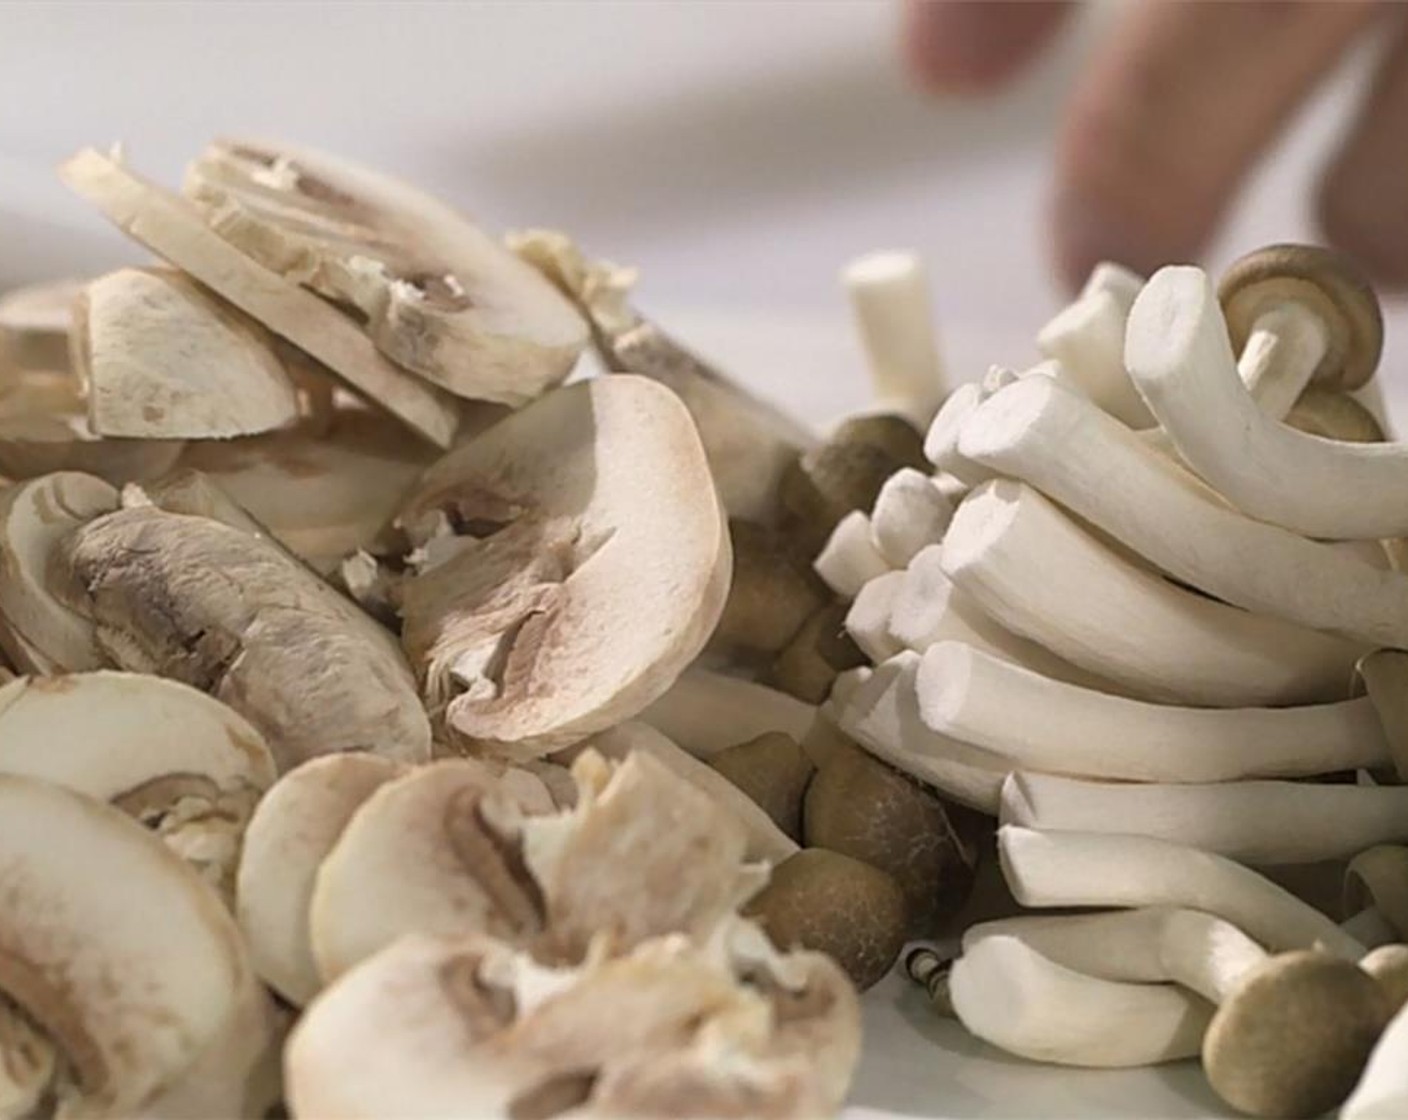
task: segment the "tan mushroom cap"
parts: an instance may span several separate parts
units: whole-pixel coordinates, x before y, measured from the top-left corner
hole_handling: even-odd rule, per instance
[[[89,519],[118,508],[118,493],[112,486],[90,475],[64,471],[14,486],[0,493],[0,620],[0,644],[19,669],[44,674],[101,668],[107,661],[98,646],[91,620],[62,603],[51,564],[54,553],[66,537]]]
[[[569,970],[544,969],[506,946],[483,938],[440,939],[406,937],[347,976],[315,1002],[290,1040],[286,1061],[290,1105],[299,1116],[528,1118],[568,1114],[579,1117],[742,1115],[766,1120],[830,1115],[839,1110],[859,1055],[859,1006],[834,964],[815,954],[730,958],[720,946],[692,947],[685,938],[658,938],[628,954]]]
[[[292,1005],[304,1006],[323,986],[310,943],[309,912],[318,870],[355,812],[380,787],[403,772],[400,765],[366,753],[345,753],[312,759],[284,775],[260,801],[245,831],[236,885],[236,914],[248,946],[252,964],[258,975]]]
[[[1205,1035],[1202,1051],[1204,1069],[1214,1089],[1228,1104],[1254,1117],[1316,1117],[1342,1102],[1354,1087],[1377,1040],[1391,1018],[1390,1000],[1377,982],[1357,965],[1317,951],[1294,951],[1271,958],[1221,1004]]]
[[[89,425],[103,436],[170,439],[175,438],[219,439],[267,431],[290,424],[299,417],[299,395],[270,332],[176,269],[152,267],[122,269],[90,282],[76,304],[73,354],[75,371],[86,385]]]
[[[55,564],[71,578],[64,592],[85,617],[95,620],[98,645],[120,667],[171,677],[210,693],[242,714],[263,733],[281,770],[317,755],[346,750],[366,750],[404,761],[421,761],[429,756],[430,729],[407,665],[390,635],[332,588],[272,544],[215,521],[144,507],[121,510],[90,521],[64,540]]]
[[[1289,301],[1299,303],[1322,320],[1326,329],[1326,352],[1313,376],[1322,387],[1354,390],[1369,381],[1378,365],[1383,345],[1383,316],[1375,292],[1354,263],[1342,254],[1319,246],[1280,244],[1259,249],[1235,261],[1224,274],[1218,291],[1233,348],[1240,353],[1258,316],[1273,304]]]
[[[0,384],[0,474],[17,479],[28,479],[56,471],[81,471],[91,473],[115,485],[152,478],[172,469],[186,444],[179,440],[100,439],[91,428],[79,382],[70,374],[51,371],[27,371]]]
[[[1380,422],[1370,410],[1346,392],[1311,387],[1304,390],[1285,418],[1285,423],[1309,434],[1329,439],[1368,443],[1385,441],[1387,436]]]
[[[811,759],[796,740],[782,732],[769,732],[728,748],[711,757],[709,764],[761,808],[786,836],[801,842],[803,801],[816,769]]]
[[[535,270],[453,208],[401,181],[328,155],[262,141],[230,140],[211,143],[188,169],[184,189],[215,231],[265,266],[333,300],[357,307],[366,317],[366,332],[388,358],[463,397],[522,405],[567,376],[588,339],[588,328],[571,304]]]
[[[731,569],[729,538],[700,441],[689,415],[673,393],[644,378],[622,375],[575,384],[551,392],[434,464],[426,473],[399,519],[414,535],[417,525],[446,515],[460,531],[454,556],[403,585],[403,641],[431,703],[456,733],[486,749],[516,757],[541,756],[629,718],[660,696],[702,649],[723,610]]]
[[[18,1002],[59,1045],[80,1100],[69,1105],[69,1115],[139,1116],[143,1102],[172,1082],[218,1037],[238,1005],[249,975],[236,928],[214,893],[156,839],[115,809],[46,782],[0,775],[0,890],[8,902],[0,914],[0,989]]]

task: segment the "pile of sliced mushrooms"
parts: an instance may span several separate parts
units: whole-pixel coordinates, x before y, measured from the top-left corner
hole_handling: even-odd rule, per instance
[[[92,1117],[817,1116],[841,1108],[861,1051],[859,996],[905,959],[936,1009],[1011,1054],[1070,1066],[1135,1066],[1200,1055],[1214,1090],[1251,1115],[1393,1115],[1408,1100],[1408,702],[1408,451],[1389,441],[1372,392],[1383,332],[1375,298],[1344,261],[1311,247],[1277,246],[1240,261],[1214,290],[1198,269],[1167,268],[1148,281],[1110,264],[1037,337],[1046,362],[947,390],[921,264],[911,253],[873,253],[843,272],[874,386],[874,404],[820,434],[745,390],[636,311],[633,271],[587,258],[561,233],[492,234],[408,184],[328,156],[271,143],[216,141],[192,161],[179,194],[140,176],[119,151],[76,154],[60,178],[151,256],[119,271],[0,295],[0,779],[0,1118]]]

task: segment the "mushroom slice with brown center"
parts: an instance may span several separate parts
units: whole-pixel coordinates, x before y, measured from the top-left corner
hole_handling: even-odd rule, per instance
[[[82,280],[62,280],[15,289],[0,296],[0,372],[41,370],[67,372],[69,367],[69,343],[74,303],[84,285]]]
[[[490,1118],[712,1115],[782,1119],[830,1115],[840,1108],[859,1053],[859,1002],[835,965],[817,953],[774,954],[755,937],[747,954],[714,943],[700,948],[677,936],[651,940],[622,958],[595,959],[578,969],[546,969],[505,945],[483,938],[445,939],[405,938],[339,982],[314,1005],[292,1038],[287,1057],[290,1105],[298,1116],[472,1116]]]
[[[59,545],[85,521],[118,508],[118,491],[94,476],[73,472],[61,472],[16,485],[0,494],[0,551],[5,561],[0,571],[0,643],[19,669],[45,674],[101,668],[107,661],[97,642],[92,620],[64,603],[52,562]]]
[[[183,273],[166,267],[116,271],[91,282],[78,300],[73,353],[77,373],[87,387],[89,421],[94,431],[106,436],[149,438],[224,438],[271,430],[293,422],[299,415],[298,392],[272,336],[265,328],[211,294]]]
[[[389,176],[322,154],[271,143],[232,140],[212,142],[187,170],[184,192],[222,237],[273,271],[360,313],[368,333],[384,355],[460,396],[520,405],[566,378],[588,338],[588,328],[569,302],[539,273],[451,207]]]
[[[96,623],[99,648],[123,668],[170,677],[209,692],[249,719],[265,736],[281,770],[316,755],[345,750],[367,750],[409,762],[428,758],[431,733],[407,666],[390,634],[274,544],[209,519],[138,507],[98,517],[64,539],[57,565],[66,576],[63,590],[73,606]]]
[[[123,814],[84,796],[34,779],[0,775],[0,889],[7,900],[0,926],[0,990],[18,1003],[53,1040],[63,1058],[64,1082],[58,1089],[60,1115],[141,1116],[143,1103],[176,1081],[221,1034],[247,992],[250,975],[234,924],[215,896],[177,857]]]
[[[252,964],[262,979],[293,1005],[303,1006],[322,988],[310,942],[309,911],[318,869],[335,844],[356,810],[380,787],[402,773],[399,765],[378,756],[357,752],[314,758],[286,774],[262,799],[250,819],[241,852],[237,882],[237,916],[250,951]]]
[[[721,613],[732,571],[729,538],[698,436],[686,410],[669,391],[641,377],[617,376],[568,386],[550,393],[445,457],[427,471],[399,519],[414,537],[424,523],[447,516],[459,539],[452,556],[403,585],[404,642],[433,711],[443,711],[452,730],[484,749],[520,758],[544,754],[631,717],[663,693],[705,644]]]

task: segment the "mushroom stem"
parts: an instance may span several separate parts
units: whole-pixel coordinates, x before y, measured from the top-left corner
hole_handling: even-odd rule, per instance
[[[958,452],[958,443],[963,426],[989,394],[978,384],[969,382],[959,386],[949,395],[934,417],[926,432],[923,448],[925,457],[939,472],[969,486],[978,484],[990,477],[991,472],[975,465]]]
[[[1249,395],[1263,413],[1271,419],[1280,420],[1286,417],[1311,381],[1326,352],[1326,334],[1322,322],[1296,303],[1288,301],[1271,305],[1257,315],[1236,365],[1237,372]]]
[[[1007,824],[997,833],[1003,874],[1017,901],[1032,907],[1096,906],[1114,907],[1181,906],[1203,911],[1225,919],[1268,948],[1276,951],[1319,946],[1334,954],[1355,961],[1365,953],[1364,947],[1321,913],[1260,875],[1222,856],[1143,836],[1068,832],[1043,832]]]
[[[1065,1065],[1114,1068],[1153,1064],[1197,1055],[1210,1017],[1210,1006],[1196,996],[1173,986],[1126,984],[1093,978],[1055,964],[1014,937],[996,936],[983,939],[953,965],[948,987],[956,1014],[971,1033],[1011,1053],[1036,1060]]]
[[[954,503],[939,490],[930,477],[912,468],[903,468],[888,479],[882,487],[871,512],[873,542],[883,557],[896,568],[904,568],[922,548],[941,541],[953,515]]]
[[[1056,315],[1037,334],[1037,344],[1044,356],[1057,361],[1092,402],[1118,420],[1135,429],[1149,428],[1154,422],[1125,368],[1123,349],[1129,307],[1114,291],[1097,289],[1082,295]]]
[[[1408,651],[1382,648],[1367,655],[1358,663],[1356,670],[1375,709],[1388,745],[1390,757],[1400,781],[1408,781]]]
[[[1227,602],[1378,645],[1408,645],[1408,576],[1384,571],[1281,528],[1244,517],[1209,500],[1173,464],[1143,445],[1136,434],[1047,378],[1031,378],[1005,388],[981,406],[965,425],[959,443],[962,454],[1028,483],[1125,544],[1173,576]]]
[[[1236,608],[1178,587],[1110,548],[1029,486],[1002,478],[975,489],[959,506],[942,542],[942,570],[976,606],[1012,632],[1048,648],[1071,663],[1121,684],[1142,697],[1202,706],[1233,707],[1314,702],[1343,698],[1357,646],[1341,639]]]
[[[1364,699],[1295,708],[1204,709],[1151,704],[1055,681],[958,642],[941,642],[924,653],[916,684],[922,719],[932,730],[1001,755],[1019,768],[1133,781],[1211,782],[1261,776],[1299,776],[1381,765],[1388,752],[1371,705]]]
[[[890,565],[873,543],[869,516],[862,511],[856,510],[843,517],[836,526],[813,565],[818,575],[841,598],[849,600],[855,597],[866,583],[891,570]]]
[[[1002,821],[1045,831],[1073,830],[1097,833],[1135,833],[1219,854],[1245,864],[1262,866],[1348,859],[1374,845],[1408,840],[1408,787],[1261,781],[1208,784],[1109,784],[1041,774],[1013,773],[1005,783],[1002,800]]]
[[[816,716],[816,708],[785,693],[754,682],[697,667],[686,670],[665,693],[642,711],[638,717],[694,756],[705,759],[725,749],[753,739],[767,732],[780,731],[799,741],[805,737]]]
[[[1311,536],[1330,539],[1375,539],[1408,534],[1408,445],[1393,443],[1359,443],[1315,437],[1266,417],[1241,382],[1214,289],[1201,269],[1171,266],[1155,275],[1136,302],[1131,318],[1125,358],[1147,401],[1189,465],[1247,515]]]
[[[890,632],[890,622],[899,593],[905,581],[905,573],[901,571],[889,571],[865,583],[857,594],[845,617],[845,628],[860,649],[872,662],[880,663],[905,648]]]
[[[928,423],[945,397],[946,385],[929,306],[929,290],[922,259],[912,251],[874,252],[854,260],[843,270],[842,280],[850,299],[856,326],[867,355],[875,396],[879,404],[895,406],[921,425]]]

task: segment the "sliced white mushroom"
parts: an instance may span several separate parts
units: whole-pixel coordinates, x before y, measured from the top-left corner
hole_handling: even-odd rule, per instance
[[[1340,1120],[1398,1120],[1408,1112],[1408,1006],[1400,1010],[1379,1039],[1357,1084],[1339,1112]]]
[[[964,455],[1029,484],[1134,550],[1173,576],[1229,603],[1377,645],[1408,645],[1408,575],[1384,571],[1278,527],[1244,517],[1206,498],[1181,469],[1145,446],[1128,428],[1046,378],[1031,378],[999,390],[965,425],[959,444]]]
[[[131,440],[98,438],[89,424],[80,385],[71,374],[29,370],[0,382],[0,472],[11,478],[28,479],[52,472],[68,470],[89,472],[118,485],[133,480],[144,480],[164,473],[175,464],[185,445],[181,440]]]
[[[940,542],[953,515],[954,505],[935,485],[932,478],[912,468],[904,468],[885,482],[870,515],[872,536],[875,546],[893,568],[904,568],[923,547]]]
[[[1250,865],[1302,864],[1347,859],[1377,844],[1408,842],[1408,787],[1251,781],[1204,784],[1111,784],[1033,773],[1014,773],[1003,788],[1002,821],[1044,831],[1070,830],[1105,833],[1136,833],[1213,852]]]
[[[320,153],[262,141],[229,140],[210,143],[187,170],[183,191],[221,237],[278,275],[361,313],[366,333],[385,356],[461,397],[522,405],[565,378],[588,341],[588,326],[565,298],[535,270],[452,207],[390,176]]]
[[[1103,693],[1051,679],[958,642],[942,642],[925,652],[916,684],[922,718],[934,730],[1010,758],[1014,767],[1132,781],[1213,782],[1240,778],[1303,776],[1384,764],[1389,752],[1371,702],[1366,698],[1294,708],[1207,709],[1154,704]]]
[[[668,690],[640,713],[639,717],[696,758],[707,758],[725,749],[777,730],[802,742],[816,718],[817,708],[779,690],[702,667],[691,667],[678,677]]]
[[[1203,271],[1190,267],[1161,269],[1144,289],[1131,316],[1126,360],[1153,410],[1189,465],[1246,514],[1312,537],[1346,539],[1398,537],[1408,533],[1408,444],[1362,443],[1324,439],[1279,423],[1263,413],[1240,379],[1216,295]]]
[[[1197,1055],[1213,1009],[1204,1000],[1172,985],[1122,983],[1094,978],[1053,963],[1015,937],[995,935],[981,939],[954,964],[947,986],[954,1010],[968,1031],[1002,1049],[1030,1059],[1064,1065],[1110,1068],[1150,1065]]]
[[[250,438],[192,442],[181,459],[182,467],[200,471],[296,555],[321,572],[327,572],[350,553],[375,545],[415,482],[434,458],[427,447],[405,439],[400,425],[377,413],[361,407],[342,407],[324,419],[310,420],[286,430]]]
[[[62,540],[88,520],[118,508],[118,493],[112,486],[92,476],[70,471],[47,476],[0,491],[0,545],[7,560],[0,574],[0,644],[19,669],[42,674],[96,669],[108,663],[95,638],[93,621],[62,603],[51,561]]]
[[[642,377],[612,376],[557,389],[451,453],[428,470],[399,518],[410,532],[444,514],[457,526],[464,547],[442,564],[405,582],[402,592],[403,641],[430,703],[455,733],[485,748],[517,757],[541,756],[633,716],[659,697],[705,645],[720,616],[731,579],[731,544],[698,435],[686,410],[668,390]]]
[[[1219,855],[1140,835],[1113,835],[1084,832],[1043,832],[1007,824],[997,834],[1004,876],[1018,902],[1030,907],[1123,907],[1176,906],[1205,911],[1224,919],[1267,948],[1277,951],[1317,946],[1349,960],[1358,960],[1366,950],[1329,918],[1254,871]]]
[[[75,371],[86,386],[89,424],[98,435],[137,438],[224,438],[266,431],[293,423],[300,413],[298,392],[270,333],[177,270],[166,268],[128,268],[91,281],[77,301],[73,352]]]
[[[1262,615],[1244,611],[1177,587],[1108,546],[1027,485],[1004,479],[985,484],[963,500],[942,542],[942,571],[983,611],[1011,631],[1052,650],[1070,662],[1123,685],[1141,696],[1179,703],[1228,707],[1315,702],[1345,697],[1353,663],[1362,646]]]
[[[900,591],[905,584],[906,576],[903,571],[889,571],[865,583],[856,595],[845,616],[845,629],[866,656],[876,663],[883,661],[906,648],[891,634],[890,623]]]
[[[755,933],[752,952],[692,946],[683,938],[658,938],[619,958],[595,959],[579,969],[545,967],[499,943],[483,939],[406,938],[349,975],[317,1002],[294,1033],[287,1054],[290,1105],[295,1115],[356,1118],[474,1116],[494,1120],[572,1114],[579,1117],[725,1115],[738,1112],[799,1120],[839,1111],[859,1055],[859,1001],[837,967],[818,953],[777,954]]]
[[[15,289],[0,296],[0,370],[67,372],[69,368],[69,345],[74,303],[84,285],[83,280],[62,280]]]
[[[598,348],[609,370],[633,373],[660,381],[678,395],[696,423],[723,506],[732,517],[768,524],[776,518],[778,488],[784,473],[796,461],[799,453],[816,443],[816,434],[775,406],[750,393],[642,317],[630,306],[629,297],[636,278],[635,270],[587,259],[565,234],[534,229],[508,238],[511,247],[546,275],[574,301],[591,324]]]
[[[459,418],[455,403],[434,387],[384,357],[356,322],[336,307],[263,265],[214,232],[188,202],[141,178],[115,159],[87,148],[71,158],[59,169],[64,182],[98,209],[122,231],[317,360],[426,439],[444,448],[451,445]]]
[[[35,779],[0,775],[0,848],[5,854],[0,884],[8,901],[0,934],[6,964],[0,971],[0,987],[55,1041],[65,1068],[58,1088],[59,1114],[118,1117],[141,1115],[144,1103],[178,1080],[220,1034],[237,1009],[251,974],[235,926],[217,898],[182,861],[121,812],[84,796]]]
[[[922,426],[930,421],[946,395],[946,379],[939,355],[930,306],[929,288],[922,259],[913,251],[874,252],[851,261],[841,273],[857,330],[867,356],[875,398],[879,405],[893,407]]]
[[[720,772],[678,746],[658,730],[643,722],[629,721],[593,736],[567,753],[567,760],[584,750],[592,750],[609,760],[621,762],[634,752],[650,755],[673,773],[706,793],[720,810],[734,815],[749,839],[744,855],[750,860],[765,860],[775,865],[799,851],[799,844],[785,833],[757,803]]]
[[[874,543],[869,516],[863,511],[853,510],[841,519],[813,563],[814,569],[824,582],[842,599],[853,600],[864,585],[891,570],[891,566]]]
[[[1091,401],[1114,418],[1134,429],[1149,428],[1155,422],[1126,369],[1124,350],[1126,323],[1131,308],[1115,290],[1098,287],[1083,294],[1055,316],[1037,333],[1037,346],[1047,358],[1056,360]]]
[[[310,760],[284,775],[259,803],[248,823],[241,852],[236,889],[236,913],[256,973],[290,1003],[299,1007],[306,1005],[322,986],[310,943],[309,911],[318,869],[337,841],[355,811],[377,789],[401,773],[400,765],[367,753],[343,753]]]
[[[282,771],[319,754],[361,749],[412,762],[429,755],[430,729],[405,661],[390,634],[320,579],[270,543],[212,520],[143,507],[106,514],[75,529],[60,543],[54,566],[65,576],[60,592],[96,625],[97,647],[122,668],[172,677],[211,693],[238,711],[263,733]]]

